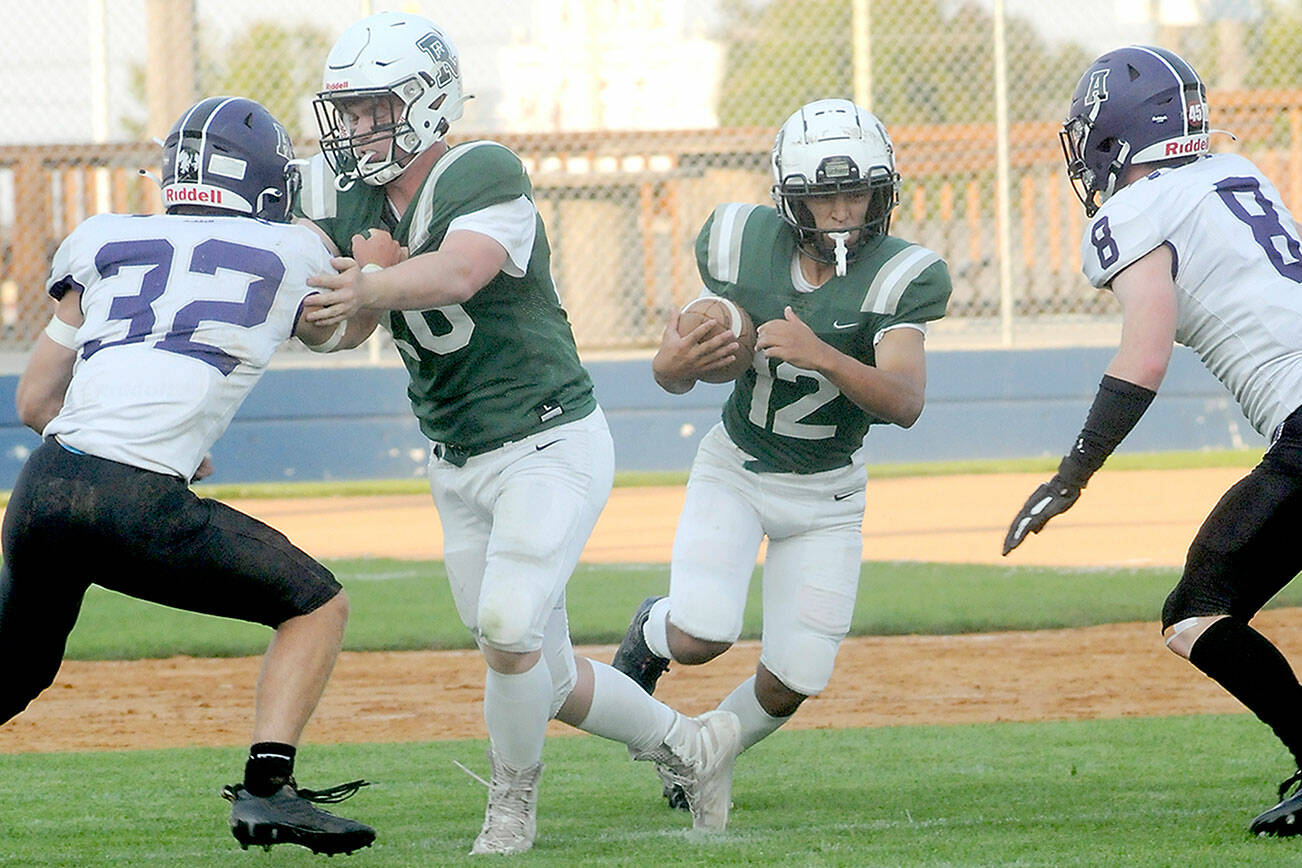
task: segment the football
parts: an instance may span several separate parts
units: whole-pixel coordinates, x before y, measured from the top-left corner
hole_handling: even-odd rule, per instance
[[[684,307],[679,317],[678,330],[680,335],[687,335],[707,319],[715,322],[718,328],[731,331],[740,344],[735,361],[723,368],[700,375],[699,380],[712,383],[727,383],[739,377],[751,366],[756,337],[756,331],[753,323],[746,311],[732,301],[717,297],[702,297],[694,300]]]

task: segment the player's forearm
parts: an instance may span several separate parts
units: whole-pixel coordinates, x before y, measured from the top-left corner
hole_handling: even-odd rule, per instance
[[[60,412],[69,383],[76,354],[74,350],[59,345],[42,334],[15,391],[15,406],[20,422],[40,434],[53,418]]]
[[[1058,477],[1082,489],[1091,477],[1135,426],[1155,397],[1155,390],[1105,374],[1101,382],[1084,425],[1070,449],[1059,465]]]
[[[672,394],[683,394],[691,390],[694,386],[696,381],[694,377],[684,375],[680,372],[672,371],[662,353],[658,352],[652,362],[653,379],[664,390]]]
[[[487,281],[473,266],[462,258],[448,255],[439,250],[419,255],[387,268],[365,274],[364,309],[373,311],[396,310],[424,310],[463,303],[471,298]]]
[[[340,342],[339,349],[351,349],[361,345],[372,335],[378,325],[381,313],[376,311],[363,310],[356,314],[347,321],[347,329]]]
[[[888,370],[865,364],[847,355],[832,349],[819,371],[848,399],[865,411],[888,422],[907,428],[912,426],[920,416],[925,402],[925,376]]]

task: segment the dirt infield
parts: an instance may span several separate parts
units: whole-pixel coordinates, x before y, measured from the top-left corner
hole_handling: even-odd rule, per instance
[[[804,706],[791,725],[803,728],[1016,720],[1039,720],[1242,711],[1220,688],[1163,649],[1155,623],[959,636],[868,637],[846,641],[828,691]],[[0,753],[247,744],[257,659],[174,659],[125,662],[68,662],[52,688],[0,732]],[[1242,470],[1210,469],[1193,471],[1133,471],[1101,474],[1076,507],[1043,535],[1029,539],[1006,563],[1074,566],[1177,565],[1200,520]],[[406,652],[402,653],[345,653],[305,739],[320,743],[422,740],[484,736],[481,707],[483,664],[475,652]],[[995,563],[1007,521],[1042,477],[1025,473],[870,481],[864,555],[868,559]],[[379,556],[439,558],[443,539],[429,498],[415,496],[242,502],[235,504],[283,530],[300,546],[321,557]],[[666,562],[683,490],[676,488],[617,489],[584,555],[590,561]],[[711,707],[754,668],[759,646],[744,642],[721,658],[703,667],[675,667],[657,694],[684,711],[696,713]],[[1293,656],[1302,652],[1302,609],[1263,613],[1257,625]],[[609,660],[612,647],[584,649],[595,659]],[[553,723],[555,734],[574,731]]]
[[[1028,539],[1006,563],[1018,565],[1104,566],[1179,565],[1195,529],[1223,492],[1246,471],[1234,467],[1181,471],[1130,471],[1099,474],[1074,509],[1054,521],[1052,533]],[[1044,476],[1035,474],[976,474],[968,475],[869,480],[864,528],[864,559],[978,563],[1000,563],[1000,546],[1009,521]],[[359,557],[369,555],[426,559],[441,558],[443,539],[431,498],[425,495],[231,501],[286,533],[294,542],[317,557]],[[634,487],[615,489],[584,552],[585,562],[667,562],[684,492],[681,487]]]

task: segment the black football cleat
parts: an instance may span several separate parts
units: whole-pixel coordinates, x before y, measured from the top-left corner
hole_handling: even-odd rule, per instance
[[[658,656],[648,647],[643,634],[643,628],[648,618],[651,606],[664,597],[649,597],[642,602],[634,613],[631,623],[612,660],[612,667],[626,674],[649,694],[653,694],[659,677],[668,670],[669,663],[668,659]]]
[[[300,789],[291,780],[270,796],[256,797],[240,784],[223,787],[221,795],[232,803],[230,823],[232,833],[243,850],[254,844],[268,850],[275,844],[296,844],[307,848],[316,854],[334,855],[338,853],[348,854],[372,844],[376,836],[375,829],[360,822],[338,816],[316,807],[313,803],[333,803],[342,801],[355,793],[360,787],[370,785],[365,781],[355,781],[320,791]]]
[[[1279,802],[1274,806],[1254,819],[1250,826],[1250,833],[1257,836],[1292,836],[1302,834],[1302,771],[1301,769],[1279,786]],[[1291,795],[1286,795],[1290,789],[1294,790]]]
[[[690,806],[685,792],[681,784],[676,782],[664,766],[657,764],[656,769],[662,781],[662,794],[666,801],[668,807],[673,810],[690,811]]]

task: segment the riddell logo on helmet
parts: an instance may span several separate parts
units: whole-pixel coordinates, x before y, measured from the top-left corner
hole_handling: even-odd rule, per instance
[[[1189,139],[1172,141],[1165,143],[1165,156],[1172,157],[1193,154],[1207,150],[1209,146],[1209,141],[1207,137],[1198,137]]]
[[[329,91],[348,89],[350,82],[346,81],[330,82],[325,83],[324,90]]]
[[[167,204],[184,204],[188,203],[222,205],[223,192],[220,188],[188,185],[174,185],[166,187],[163,191],[164,199]]]

